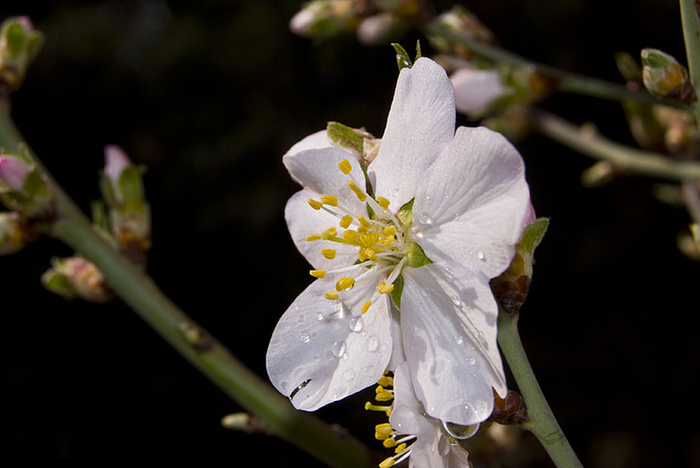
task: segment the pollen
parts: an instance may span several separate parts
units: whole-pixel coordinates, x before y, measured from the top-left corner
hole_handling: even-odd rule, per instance
[[[354,286],[355,282],[355,279],[350,277],[343,277],[337,281],[336,285],[336,289],[339,291],[350,289]]]
[[[358,199],[362,202],[366,201],[367,197],[367,196],[351,179],[348,183],[349,188],[354,192]]]
[[[334,206],[334,207],[338,205],[338,200],[336,196],[330,195],[323,195],[321,198],[321,203],[332,206]]]
[[[377,197],[376,200],[379,205],[385,210],[387,210],[389,206],[390,202],[389,200],[383,197]]]
[[[336,250],[334,249],[323,249],[322,251],[321,249],[321,254],[326,258],[330,260],[334,259],[336,255]]]
[[[324,294],[324,297],[329,300],[335,300],[339,298],[338,291],[331,291]]]
[[[320,279],[325,278],[326,274],[326,270],[310,270],[310,275],[316,278]]]
[[[369,300],[362,305],[361,309],[361,313],[364,314],[367,312],[373,301]]]
[[[384,281],[380,283],[378,290],[378,292],[382,294],[386,294],[391,293],[394,289],[394,285],[393,283],[388,285]]]
[[[346,175],[350,173],[352,169],[352,167],[349,161],[345,159],[342,159],[338,164],[341,171]]]
[[[345,215],[340,221],[339,224],[343,229],[347,229],[351,224],[353,220],[353,217],[349,215]]]
[[[323,203],[321,202],[310,198],[308,201],[309,205],[315,210],[319,210],[323,207]]]
[[[321,235],[317,234],[313,234],[306,237],[306,241],[314,241],[319,240],[321,239]]]

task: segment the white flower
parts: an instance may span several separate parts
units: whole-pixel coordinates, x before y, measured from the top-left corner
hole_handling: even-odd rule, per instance
[[[502,79],[498,70],[491,69],[487,70],[467,68],[460,68],[452,74],[450,78],[455,90],[455,103],[457,111],[467,114],[477,114],[486,111],[494,100],[514,93],[513,89],[502,85]]]
[[[318,279],[299,295],[280,320],[272,336],[267,356],[267,371],[274,386],[298,408],[311,411],[376,383],[384,372],[405,359],[416,396],[431,418],[461,425],[473,425],[488,418],[493,406],[493,389],[505,397],[506,383],[496,340],[497,305],[489,288],[489,279],[502,273],[512,260],[525,218],[531,214],[522,158],[502,136],[485,128],[460,128],[455,132],[454,90],[442,67],[425,57],[401,71],[380,149],[374,161],[364,168],[358,155],[333,145],[321,132],[305,138],[282,158],[293,179],[303,186],[287,203],[286,218],[294,243],[314,268],[310,273]]]
[[[456,441],[470,437],[478,430],[478,424],[471,426],[459,426],[439,421],[426,415],[424,408],[413,392],[407,364],[404,362],[397,367],[393,381],[393,401],[389,424],[379,424],[376,429],[376,437],[382,441],[385,447],[394,448],[395,454],[379,464],[379,468],[388,468],[410,457],[410,466],[425,468],[469,468],[468,454]]]

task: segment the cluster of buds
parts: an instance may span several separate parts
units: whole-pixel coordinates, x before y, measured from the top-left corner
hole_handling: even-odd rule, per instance
[[[401,37],[412,26],[418,24],[426,17],[425,10],[425,4],[420,0],[312,0],[303,7],[290,21],[290,27],[293,32],[301,36],[317,38],[326,38],[354,32],[362,44],[369,45],[386,44]]]
[[[25,76],[27,68],[36,55],[43,42],[43,36],[40,32],[35,30],[28,17],[17,17],[6,20],[0,28],[0,88],[4,88],[11,93],[19,88]]]
[[[65,258],[53,258],[52,263],[52,268],[42,275],[41,281],[48,290],[67,299],[80,298],[92,302],[106,302],[112,298],[113,294],[107,285],[104,277],[94,264],[79,256]]]

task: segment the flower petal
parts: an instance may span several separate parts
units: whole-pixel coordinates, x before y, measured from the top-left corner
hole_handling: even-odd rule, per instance
[[[413,209],[414,216],[413,235],[432,261],[456,261],[475,271],[481,271],[490,278],[499,275],[507,268],[515,252],[515,246],[521,235],[524,219],[531,215],[529,189],[524,174],[524,164],[518,152],[502,135],[485,128],[470,128],[460,127],[448,148],[439,156],[418,188]]]
[[[449,143],[454,135],[455,121],[454,90],[443,68],[428,58],[419,58],[412,67],[401,70],[383,138],[377,157],[368,167],[368,173],[376,194],[389,200],[391,208],[395,212],[414,197],[416,186],[432,162]]]
[[[513,90],[502,85],[499,71],[493,69],[489,70],[462,68],[453,73],[450,78],[455,90],[455,103],[457,111],[467,114],[484,112],[493,101],[507,94],[512,94]]]
[[[267,369],[271,382],[280,392],[289,397],[295,407],[303,410],[312,411],[376,383],[383,374],[389,361],[392,349],[388,298],[382,294],[363,316],[360,311],[361,306],[376,290],[376,274],[359,279],[352,290],[341,291],[339,299],[331,301],[324,298],[324,293],[334,289],[339,275],[316,281],[300,294],[281,318],[272,336],[267,354]],[[358,266],[355,277],[367,270],[363,267]]]
[[[334,146],[328,135],[326,130],[322,130],[307,136],[292,146],[287,152],[285,156],[293,155],[309,149],[321,149],[334,147]]]
[[[309,206],[308,198],[318,198],[318,194],[307,190],[301,190],[292,196],[287,203],[285,210],[285,217],[291,237],[297,248],[311,265],[317,270],[331,270],[352,265],[357,261],[359,248],[356,246],[325,240],[306,241],[309,235],[318,234],[333,226],[338,226],[338,218],[334,215],[323,210],[315,210]],[[336,251],[336,257],[331,260],[323,256],[322,249],[332,249]],[[361,206],[363,215],[367,217],[366,208]]]
[[[486,420],[493,408],[493,387],[501,395],[505,396],[506,388],[504,373],[496,339],[497,327],[497,306],[488,285],[488,279],[481,275],[472,273],[457,264],[431,264],[416,268],[406,268],[403,273],[404,285],[401,302],[401,324],[404,348],[411,372],[414,389],[428,414],[437,419],[462,425],[471,425]]]

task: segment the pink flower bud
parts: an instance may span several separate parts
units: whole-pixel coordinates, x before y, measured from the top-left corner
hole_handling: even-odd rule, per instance
[[[131,162],[125,152],[117,145],[107,145],[104,150],[105,152],[105,164],[104,173],[115,186],[118,184],[119,178],[125,168],[130,166]]]
[[[0,155],[0,185],[4,185],[13,191],[22,192],[25,180],[30,170],[28,163],[22,159],[11,155]]]

